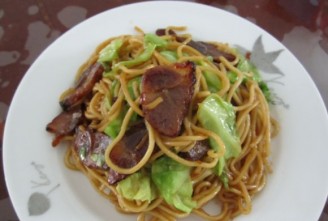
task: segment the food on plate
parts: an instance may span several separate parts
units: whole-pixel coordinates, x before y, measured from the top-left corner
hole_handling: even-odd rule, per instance
[[[63,110],[45,128],[55,135],[52,145],[56,146],[61,142],[69,142],[64,162],[68,168],[83,172],[98,192],[111,201],[119,212],[138,214],[138,220],[175,220],[193,213],[207,220],[230,220],[239,215],[250,213],[252,206],[252,197],[262,190],[266,183],[267,174],[271,171],[269,159],[271,138],[278,132],[278,123],[271,117],[269,108],[270,92],[255,66],[243,55],[226,43],[199,41],[186,32],[185,27],[171,27],[157,30],[153,33],[145,33],[138,27],[136,35],[123,35],[111,38],[100,44],[78,71],[75,84],[61,95],[59,103]],[[218,201],[216,213],[208,212],[205,206],[212,201]]]

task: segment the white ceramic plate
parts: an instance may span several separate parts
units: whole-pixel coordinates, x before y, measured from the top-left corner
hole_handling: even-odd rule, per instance
[[[252,60],[258,65],[275,96],[275,105],[272,105],[272,112],[281,125],[281,132],[272,145],[273,174],[269,177],[267,187],[254,199],[253,210],[249,215],[240,217],[236,220],[268,221],[295,220],[313,221],[318,219],[325,202],[328,190],[328,159],[328,124],[327,114],[322,100],[312,80],[298,61],[286,48],[269,34],[246,20],[221,10],[199,4],[171,1],[173,2],[151,2],[134,4],[109,10],[85,21],[67,32],[46,49],[30,68],[18,88],[11,105],[7,119],[4,138],[4,163],[5,175],[9,193],[19,217],[22,221],[33,220],[76,220],[80,221],[101,220],[135,220],[136,217],[118,214],[110,203],[97,194],[83,175],[65,168],[63,162],[64,148],[52,149],[51,144],[52,136],[45,131],[46,124],[59,113],[58,97],[60,93],[71,85],[77,68],[85,61],[97,45],[108,37],[134,32],[134,26],[139,26],[147,32],[154,32],[156,28],[177,25],[187,26],[194,39],[226,42],[252,52]],[[189,220],[198,220],[196,217]]]

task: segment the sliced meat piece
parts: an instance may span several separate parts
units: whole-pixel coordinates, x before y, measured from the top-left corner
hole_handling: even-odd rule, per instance
[[[130,168],[134,166],[142,159],[146,152],[148,147],[148,133],[146,128],[144,122],[139,122],[128,129],[122,139],[115,145],[111,151],[110,156],[109,156],[113,163],[122,168]]]
[[[88,128],[86,129],[81,126],[76,129],[74,142],[74,146],[75,150],[78,154],[81,161],[84,165],[90,168],[100,169],[105,170],[109,169],[105,161],[104,153],[111,139],[106,135],[102,133],[98,132],[94,132]]]
[[[210,149],[209,144],[207,140],[202,140],[204,141],[196,141],[194,146],[192,148],[185,152],[179,152],[179,156],[187,160],[193,161],[197,161],[202,159],[203,157],[207,155],[208,150]]]
[[[84,127],[81,126],[77,128],[76,129],[74,140],[74,146],[75,150],[79,156],[79,157],[82,162],[86,161],[87,156],[90,152],[92,147],[92,138],[91,131],[84,128]]]
[[[121,174],[110,168],[106,165],[104,156],[106,148],[109,144],[110,140],[108,136],[102,133],[98,132],[94,132],[88,128],[86,129],[80,126],[76,130],[74,145],[75,150],[78,154],[81,161],[86,167],[104,170],[108,170],[108,175],[107,179],[108,183],[112,185],[122,180],[129,175]],[[148,138],[146,129],[143,123],[138,123],[130,128],[130,129],[124,136],[121,141],[113,147],[110,156],[111,160],[117,165],[121,167],[126,168],[132,167],[138,163],[146,152],[148,145]]]
[[[187,43],[187,45],[195,49],[204,55],[213,57],[213,60],[219,63],[221,62],[219,58],[221,56],[225,57],[227,60],[231,62],[235,60],[235,56],[234,55],[221,50],[218,48],[213,44],[201,41],[195,41],[191,40],[191,41]],[[176,41],[181,42],[182,42],[187,39],[183,37],[178,36],[173,30],[169,30],[169,34],[176,37]],[[156,33],[158,36],[162,36],[165,35],[165,29],[158,29],[157,28]]]
[[[166,35],[166,29],[157,29],[155,33],[157,34],[155,35],[162,36]],[[168,31],[169,35],[176,36],[177,36],[175,32],[172,30],[170,30]]]
[[[196,80],[195,75],[195,68],[193,62],[186,62],[184,63],[177,63],[172,66],[158,66],[148,70],[143,76],[142,83],[141,103],[145,118],[157,132],[163,135],[169,136],[171,137],[178,136],[181,130],[182,123],[187,113],[194,91],[194,85]],[[151,103],[156,101],[156,99],[161,101],[154,107],[150,107]]]
[[[112,185],[126,178],[129,175],[123,174],[121,174],[110,168],[108,174],[108,180],[107,178],[108,183]]]
[[[75,108],[68,111],[64,111],[54,118],[51,122],[47,124],[46,129],[47,131],[55,134],[55,137],[52,143],[52,146],[57,146],[63,137],[72,134],[77,126],[81,121],[83,117],[83,115],[82,111],[80,107]]]
[[[94,86],[101,78],[104,70],[103,66],[99,63],[95,63],[82,73],[80,79],[78,80],[76,85],[72,93],[67,94],[60,102],[60,104],[63,109],[64,110],[68,110],[82,103],[87,96],[91,93]]]
[[[220,50],[213,44],[205,42],[199,41],[195,41],[191,40],[187,45],[197,50],[204,55],[213,57],[213,60],[219,63],[221,62],[220,60],[220,56],[224,57],[225,58],[229,61],[231,62],[235,60],[235,56],[224,51]]]

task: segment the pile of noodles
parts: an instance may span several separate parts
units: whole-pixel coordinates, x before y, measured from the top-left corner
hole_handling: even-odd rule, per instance
[[[250,76],[254,73],[245,73],[235,68],[239,58],[234,49],[223,43],[213,42],[220,50],[235,55],[236,59],[231,62],[221,56],[219,65],[215,65],[199,52],[186,44],[191,40],[191,36],[187,34],[179,34],[186,39],[182,42],[176,41],[174,37],[169,34],[169,30],[182,31],[184,28],[168,27],[163,38],[169,42],[167,48],[178,53],[178,62],[188,61],[199,62],[206,62],[208,65],[196,66],[196,81],[189,112],[183,121],[182,134],[173,138],[161,136],[146,122],[149,141],[149,146],[144,158],[133,168],[120,168],[109,159],[110,150],[122,137],[126,131],[128,122],[134,112],[142,117],[143,113],[140,107],[140,90],[138,85],[134,85],[134,94],[138,95],[134,101],[129,94],[127,88],[127,82],[134,77],[143,75],[147,69],[160,65],[172,64],[156,50],[149,60],[136,67],[128,68],[124,66],[118,66],[118,75],[110,77],[104,77],[94,86],[92,98],[88,101],[85,116],[92,123],[88,126],[102,133],[108,124],[119,115],[123,102],[128,103],[130,107],[124,118],[120,133],[107,148],[105,155],[107,165],[119,173],[131,174],[163,155],[167,156],[182,164],[191,167],[191,178],[193,185],[193,194],[192,199],[198,204],[191,212],[207,220],[230,220],[241,214],[248,214],[252,208],[252,197],[265,187],[267,174],[271,171],[269,159],[271,138],[277,133],[277,123],[271,118],[268,103],[257,82],[253,80],[243,81],[245,75]],[[211,137],[221,144],[223,140],[217,135],[201,127],[193,111],[197,109],[197,105],[211,93],[209,90],[203,75],[203,71],[210,71],[219,77],[221,86],[217,94],[226,101],[232,104],[236,114],[236,129],[239,136],[242,149],[238,157],[229,159],[226,165],[226,172],[228,179],[228,188],[224,187],[218,176],[214,174],[212,169],[224,153],[224,147],[220,152],[209,151],[206,158],[200,163],[186,160],[177,155],[177,151],[184,150],[192,145],[195,141],[207,139]],[[107,171],[91,169],[83,165],[71,144],[67,151],[65,158],[65,163],[68,168],[83,172],[98,192],[112,202],[118,211],[125,213],[137,213],[139,221],[146,220],[174,220],[190,215],[176,209],[165,202],[161,197],[150,202],[134,201],[128,200],[120,196],[114,185],[110,185],[107,180]],[[78,76],[87,68],[97,61],[100,50],[117,38],[122,39],[124,49],[120,51],[119,58],[112,62],[116,63],[140,55],[144,49],[144,33],[137,27],[138,35],[125,35],[111,38],[100,44],[86,63],[81,66],[78,72]],[[216,201],[218,206],[217,214],[209,214],[203,207],[210,201]],[[232,84],[229,80],[227,74],[228,70],[237,73],[237,80]],[[108,96],[116,98],[113,105],[108,106],[105,101]],[[110,89],[115,79],[119,82],[111,94]],[[155,144],[159,147],[159,151],[152,155]]]

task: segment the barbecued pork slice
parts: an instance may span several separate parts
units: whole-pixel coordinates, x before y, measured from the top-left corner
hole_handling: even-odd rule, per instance
[[[143,75],[142,84],[141,103],[145,118],[156,131],[161,134],[172,137],[178,136],[181,130],[182,123],[187,113],[194,91],[194,85],[196,80],[195,75],[195,68],[193,62],[185,62],[183,63],[179,63],[169,66],[157,66],[146,71],[147,72]]]
[[[220,56],[222,56],[231,62],[235,60],[236,56],[228,52],[221,50],[215,45],[211,43],[200,41],[196,41],[192,40],[187,43],[187,45],[195,49],[205,56],[211,56],[215,62],[221,63],[220,62]],[[185,41],[187,39],[186,38],[178,36],[173,30],[169,30],[168,34],[174,36],[175,36],[176,41],[181,42]],[[156,33],[158,36],[162,36],[166,34],[165,29],[158,29],[157,28]]]
[[[110,168],[109,168],[107,180],[108,183],[112,185],[124,179],[129,175],[125,174],[121,174]]]
[[[225,58],[229,61],[231,62],[235,60],[236,56],[225,51],[221,50],[215,45],[214,44],[201,41],[195,41],[191,40],[191,41],[186,44],[197,50],[201,53],[206,56],[210,56],[212,57],[214,61],[219,63],[221,62],[220,59],[221,56]]]
[[[194,146],[190,149],[187,151],[185,151],[179,152],[179,156],[180,156],[185,159],[192,161],[196,161],[200,160],[207,155],[207,153],[210,149],[208,140],[203,140],[201,141],[196,141]]]
[[[63,137],[74,133],[74,130],[81,121],[83,117],[83,115],[82,111],[80,107],[75,108],[68,111],[64,111],[54,118],[51,122],[47,124],[46,129],[47,131],[55,134],[55,138],[53,139],[52,146],[56,146],[59,144]]]
[[[146,152],[148,147],[148,133],[144,122],[138,122],[130,127],[126,132],[120,141],[115,145],[111,151],[110,156],[109,156],[113,163],[122,168],[131,168],[137,164],[142,159]]]
[[[82,125],[76,128],[74,143],[74,147],[82,163],[86,166],[90,168],[100,169],[105,170],[109,169],[105,161],[105,151],[110,142],[110,138],[106,135],[100,132],[94,131],[89,128],[84,128]]]
[[[109,167],[105,161],[105,152],[110,142],[110,138],[104,134],[82,126],[76,128],[74,143],[75,150],[81,161],[86,167],[103,170],[108,170],[108,175],[107,179],[109,184],[114,184],[128,176],[125,174],[121,174]],[[148,147],[148,134],[144,122],[138,122],[132,125],[131,125],[122,138],[113,148],[109,156],[113,163],[122,168],[130,168],[136,165],[142,159],[146,152]]]
[[[60,102],[61,107],[66,111],[82,103],[88,96],[91,93],[94,86],[101,78],[104,70],[103,66],[99,63],[96,63],[92,65],[82,73],[73,90],[73,92],[67,94]]]

